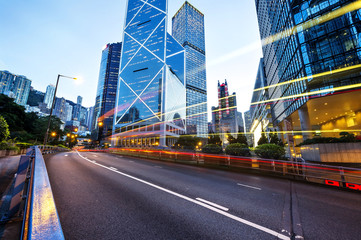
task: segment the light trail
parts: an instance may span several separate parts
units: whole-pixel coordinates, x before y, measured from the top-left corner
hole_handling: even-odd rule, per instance
[[[341,16],[347,13],[357,10],[361,8],[361,0],[358,0],[343,7],[335,10],[319,17],[317,17],[306,22],[285,30],[266,38],[262,40],[262,45],[264,46],[274,42],[290,36],[294,34],[305,30],[318,25],[325,23]]]
[[[279,86],[291,84],[293,83],[302,81],[307,80],[312,78],[313,79],[321,77],[330,75],[344,72],[352,70],[359,68],[361,68],[361,64],[357,64],[359,65],[356,65],[339,69],[334,70],[308,76],[291,80],[284,82],[267,86],[260,88],[254,89],[254,93],[255,92],[268,89],[271,88],[279,87]]]
[[[252,102],[250,106],[260,104],[273,102],[280,101],[288,99],[304,97],[305,96],[309,96],[327,93],[335,92],[344,90],[360,88],[361,87],[361,83],[357,84],[355,84],[339,87],[334,88],[330,89],[326,89],[310,92],[302,93],[288,96],[284,97],[277,98],[266,100],[256,102]]]

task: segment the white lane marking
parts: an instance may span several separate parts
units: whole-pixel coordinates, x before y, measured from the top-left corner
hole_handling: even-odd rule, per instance
[[[224,211],[228,211],[229,209],[227,208],[212,202],[205,200],[201,198],[196,198],[196,200],[203,202],[215,207],[220,209]]]
[[[237,185],[245,187],[254,189],[259,190],[263,190],[260,188],[251,186],[238,183],[237,184]]]
[[[110,169],[115,170],[117,170],[117,168],[111,167],[110,168]]]
[[[95,157],[99,157],[97,155],[93,155]]]
[[[65,156],[67,157],[69,155],[66,154]]]
[[[93,163],[98,166],[109,170],[117,173],[121,175],[137,181],[145,184],[178,197],[188,201],[196,204],[213,211],[227,217],[244,224],[257,229],[274,236],[278,237],[280,239],[285,240],[289,240],[291,239],[287,236],[286,236],[268,228],[262,226],[241,218],[233,215],[221,210],[204,203],[183,195],[172,191],[154,184],[141,179],[116,170],[114,170],[108,167],[92,161],[82,156],[81,156],[79,152],[77,152],[80,157],[88,161]]]
[[[160,166],[153,166],[156,168],[163,168]]]

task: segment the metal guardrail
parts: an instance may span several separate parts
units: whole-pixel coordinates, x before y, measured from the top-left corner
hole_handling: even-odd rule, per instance
[[[51,153],[57,151],[63,151],[64,149],[46,146],[35,146],[30,148],[27,155],[28,157],[27,176],[21,196],[21,198],[24,202],[25,208],[23,212],[23,222],[22,226],[21,239],[25,240],[30,239],[57,239],[62,240],[64,237],[56,208],[44,160],[42,155],[46,153]],[[18,202],[19,198],[14,196],[12,200]],[[19,214],[22,215],[22,209],[19,209]],[[41,148],[43,152],[40,151]]]
[[[258,171],[276,174],[295,179],[322,184],[359,191],[361,191],[361,169],[326,165],[310,163],[306,163],[303,159],[299,159],[296,161],[287,161],[268,159],[263,159],[247,157],[241,157],[225,155],[187,152],[166,151],[158,150],[132,149],[126,148],[112,148],[108,151],[124,155],[168,161],[190,164],[216,166],[221,166],[233,168],[257,170]]]

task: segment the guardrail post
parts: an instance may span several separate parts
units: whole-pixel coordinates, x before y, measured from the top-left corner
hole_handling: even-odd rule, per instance
[[[342,184],[343,187],[346,187],[346,182],[344,172],[344,170],[341,166],[340,171],[340,172]]]

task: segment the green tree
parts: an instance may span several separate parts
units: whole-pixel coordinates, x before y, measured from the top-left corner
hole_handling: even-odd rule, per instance
[[[228,130],[226,135],[227,137],[227,139],[230,144],[237,143],[237,139],[232,136],[232,135]]]
[[[181,135],[178,139],[178,140],[175,144],[176,147],[179,148],[183,149],[194,150],[200,141],[200,138],[196,137]]]
[[[269,134],[270,140],[270,142],[268,143],[275,144],[280,146],[284,146],[284,145],[281,139],[278,138],[278,135],[276,131],[275,133],[271,133]]]
[[[0,116],[0,142],[8,139],[9,135],[10,137],[9,127],[4,117]]]
[[[218,134],[216,134],[212,132],[210,132],[209,135],[208,144],[215,144],[221,146],[222,146],[222,142]]]
[[[264,133],[262,133],[261,137],[258,142],[258,145],[268,144],[268,140],[266,134]]]
[[[17,131],[23,131],[24,129],[25,112],[25,108],[15,103],[13,99],[3,94],[0,94],[0,115],[4,117],[9,127],[10,134]]]
[[[244,145],[248,146],[248,143],[247,138],[245,134],[241,132],[240,131],[237,135],[237,137],[236,142],[242,144],[246,144]]]

